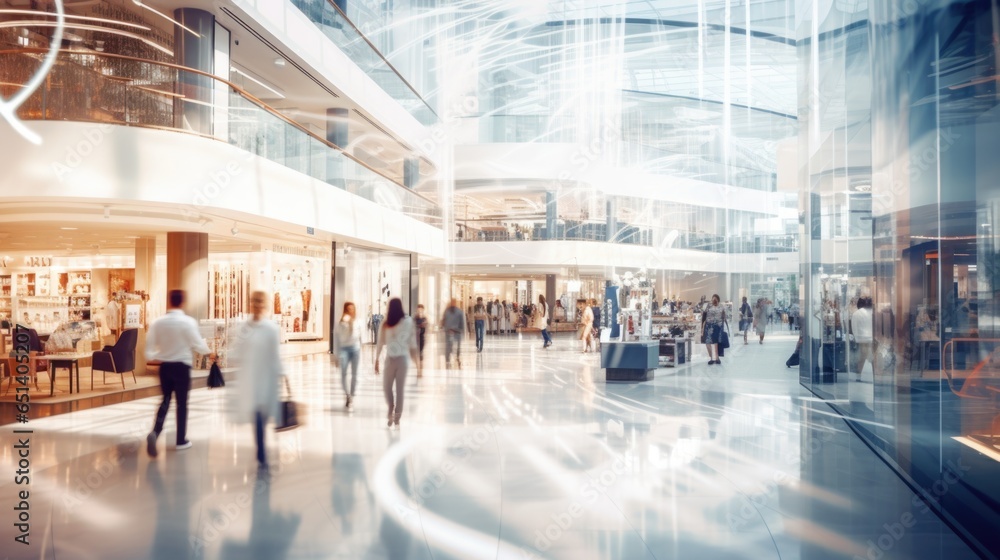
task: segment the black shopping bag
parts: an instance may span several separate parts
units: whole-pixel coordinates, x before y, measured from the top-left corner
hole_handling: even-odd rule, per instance
[[[213,362],[210,371],[207,381],[208,388],[217,388],[225,386],[225,382],[220,368],[217,362]]]
[[[292,399],[290,385],[286,376],[285,381],[286,395],[282,397],[279,410],[280,418],[276,419],[276,431],[286,431],[294,429],[300,426],[302,421],[302,409],[300,405]]]

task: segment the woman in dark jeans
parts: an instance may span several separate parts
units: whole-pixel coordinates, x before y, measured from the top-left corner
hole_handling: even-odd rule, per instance
[[[710,358],[709,365],[717,364],[721,364],[721,360],[719,359],[718,348],[726,318],[725,310],[720,306],[720,298],[717,294],[713,294],[711,304],[704,310],[702,318],[702,330],[707,350]]]

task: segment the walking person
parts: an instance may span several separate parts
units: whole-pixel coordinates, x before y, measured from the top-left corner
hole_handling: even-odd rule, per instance
[[[535,327],[540,329],[543,339],[543,348],[546,348],[552,345],[552,340],[548,330],[548,308],[545,297],[545,296],[540,293],[538,299],[539,303],[536,309],[537,315],[535,319]]]
[[[487,310],[483,303],[483,298],[479,297],[476,304],[473,308],[473,316],[475,327],[475,337],[477,352],[481,353],[484,346],[484,335],[485,323],[488,318]]]
[[[711,304],[706,307],[702,314],[702,329],[704,340],[710,359],[708,365],[721,364],[719,357],[718,348],[726,318],[725,310],[720,306],[720,298],[716,293],[712,297]]]
[[[426,332],[429,325],[429,321],[425,313],[425,308],[423,304],[418,304],[417,308],[417,312],[414,318],[414,321],[417,328],[418,344],[420,365],[423,366],[424,354],[424,350],[426,338]],[[422,374],[418,373],[418,377],[422,377]]]
[[[146,336],[145,356],[147,361],[157,360],[161,362],[159,370],[160,385],[163,399],[157,411],[153,430],[147,435],[147,451],[150,457],[157,457],[156,441],[162,430],[169,408],[172,396],[176,394],[176,450],[189,449],[193,445],[186,438],[188,393],[190,389],[191,379],[190,373],[193,361],[192,351],[209,356],[215,361],[217,355],[210,350],[198,330],[197,322],[183,312],[184,294],[183,290],[170,290],[168,298],[168,312],[151,324]]]
[[[871,298],[863,297],[858,300],[857,309],[850,317],[850,328],[852,340],[857,343],[857,360],[856,364],[857,381],[862,381],[862,373],[865,363],[872,363],[873,377],[875,369],[873,357],[873,324],[871,308],[872,304]]]
[[[768,318],[767,306],[765,298],[759,298],[755,304],[753,314],[754,312],[753,325],[755,330],[759,336],[759,343],[763,344]]]
[[[279,352],[280,334],[278,325],[264,317],[264,313],[270,303],[267,294],[261,291],[251,293],[250,304],[252,318],[239,327],[232,355],[239,372],[237,392],[239,420],[254,423],[258,465],[262,470],[267,468],[265,440],[265,428],[270,419],[279,417],[279,379],[284,375]],[[356,335],[360,345],[362,333],[360,322],[354,321],[359,324]]]
[[[747,337],[754,315],[750,305],[746,296],[742,297],[742,304],[740,308],[740,330],[743,332],[744,342],[746,346],[748,343]]]
[[[356,391],[358,376],[358,370],[361,354],[361,341],[363,334],[361,322],[356,319],[356,305],[352,302],[344,302],[342,316],[337,326],[334,337],[335,365],[340,368],[342,384],[343,389],[346,396],[345,409],[349,412],[353,411],[353,399]],[[351,369],[351,383],[348,387],[347,380],[348,369]]]
[[[446,367],[450,364],[452,351],[454,350],[458,366],[461,367],[460,348],[463,329],[465,328],[466,320],[465,315],[459,307],[457,299],[452,298],[444,313],[442,321],[442,326],[445,332],[446,340],[445,348],[446,360]]]
[[[380,374],[380,357],[383,346],[387,349],[385,373],[383,379],[383,388],[388,409],[387,426],[398,428],[403,408],[405,383],[410,359],[417,363],[418,376],[423,372],[419,362],[419,351],[417,343],[416,330],[413,320],[405,315],[401,298],[392,298],[389,303],[386,321],[382,328],[375,354],[375,374]],[[459,323],[459,334],[461,331],[461,323]]]
[[[498,297],[493,303],[494,327],[494,334],[502,334],[501,328],[502,326],[503,312],[503,308]]]
[[[593,310],[586,303],[583,305],[582,312],[580,337],[585,343],[583,353],[587,353],[592,350],[594,317]]]

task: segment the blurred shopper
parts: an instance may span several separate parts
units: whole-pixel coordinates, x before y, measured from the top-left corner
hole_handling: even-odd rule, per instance
[[[238,396],[239,421],[254,422],[258,466],[267,469],[264,431],[269,419],[279,417],[279,378],[284,375],[279,352],[280,332],[277,324],[265,318],[264,313],[270,303],[268,295],[261,291],[256,291],[251,294],[250,306],[253,317],[239,327],[231,356],[239,371]],[[359,344],[362,333],[360,327],[356,333]],[[342,359],[343,371],[346,367],[347,360]]]
[[[536,309],[535,327],[540,329],[543,339],[543,348],[546,348],[552,345],[551,337],[548,331],[548,308],[545,297],[545,296],[540,293],[538,299],[539,303]]]
[[[488,319],[486,307],[483,303],[483,298],[479,297],[476,304],[473,308],[473,316],[475,327],[475,337],[477,352],[482,352],[484,345],[484,337],[485,323]]]
[[[871,362],[874,375],[873,346],[873,336],[872,303],[870,298],[862,297],[857,302],[857,309],[851,316],[850,321],[851,337],[858,345],[856,367],[857,381],[862,381],[862,372],[866,362]]]
[[[170,290],[168,298],[168,309],[166,314],[156,320],[150,325],[146,337],[145,356],[147,361],[157,360],[161,362],[159,369],[160,387],[164,397],[157,411],[153,430],[147,435],[147,452],[152,457],[157,456],[156,441],[163,428],[172,396],[176,394],[176,422],[177,426],[176,450],[189,449],[193,445],[186,439],[188,394],[191,383],[192,351],[209,356],[215,361],[216,355],[209,348],[199,333],[197,321],[185,314],[182,308],[185,297],[183,290]]]
[[[763,344],[768,318],[768,312],[765,298],[759,298],[754,307],[753,327],[759,337],[759,343]]]
[[[457,299],[452,298],[444,313],[442,321],[442,327],[445,332],[445,343],[446,367],[450,362],[453,349],[459,366],[461,366],[460,349],[463,329],[466,322],[465,315],[459,307]]]
[[[356,391],[361,351],[361,342],[363,334],[363,327],[356,317],[356,308],[354,303],[345,301],[341,319],[337,326],[334,338],[335,364],[339,367],[341,372],[342,386],[346,396],[345,408],[349,411],[353,411],[353,400]],[[351,371],[351,385],[347,385],[347,375],[349,367]]]
[[[718,345],[721,339],[722,333],[726,319],[725,311],[720,304],[720,297],[716,294],[714,294],[710,303],[703,312],[702,317],[702,330],[705,344],[710,358],[709,365],[717,364],[721,364],[718,351]]]
[[[493,303],[494,333],[498,335],[502,333],[501,329],[502,327],[503,316],[504,310],[498,297]]]
[[[424,356],[424,350],[426,338],[426,332],[429,325],[429,321],[426,316],[425,312],[425,308],[423,304],[418,304],[416,313],[414,320],[417,330],[420,363],[422,367]]]
[[[405,383],[410,359],[417,363],[418,377],[422,372],[419,360],[419,351],[417,343],[416,330],[412,319],[404,314],[401,298],[392,298],[389,303],[387,318],[381,332],[375,354],[375,374],[380,374],[380,357],[383,346],[387,348],[385,373],[383,380],[383,388],[388,409],[388,426],[398,428],[403,408]],[[461,321],[458,328],[461,334]]]
[[[748,345],[748,332],[753,322],[754,314],[748,302],[748,299],[745,295],[742,299],[742,304],[740,308],[740,321],[739,325],[741,332],[742,330],[745,345]]]
[[[585,303],[583,306],[581,320],[580,338],[585,342],[583,353],[587,353],[592,350],[593,332],[594,317],[593,310]]]

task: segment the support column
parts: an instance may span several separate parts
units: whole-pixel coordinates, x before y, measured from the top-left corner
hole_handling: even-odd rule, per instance
[[[343,304],[345,300],[346,288],[346,254],[342,255],[346,244],[333,242],[332,246],[331,269],[331,290],[329,320],[330,327],[329,348],[330,353],[334,353],[334,338],[336,331],[336,327],[341,317]]]
[[[544,238],[545,240],[557,239],[556,231],[557,211],[556,193],[551,191],[546,191],[546,230]]]
[[[612,242],[615,240],[617,233],[617,203],[616,199],[608,196],[606,208],[606,242]]]
[[[419,279],[420,266],[419,261],[419,255],[412,252],[409,256],[410,263],[409,272],[409,308],[408,313],[411,317],[415,315],[417,306],[419,303],[419,288],[420,284]]]
[[[329,108],[327,111],[326,140],[337,147],[345,150],[349,142],[349,110],[345,108]],[[345,169],[345,157],[341,154],[332,151],[326,159],[327,163],[326,176],[327,182],[341,188],[346,188]]]
[[[349,140],[349,110],[346,108],[329,108],[327,111],[327,118],[326,137],[327,141],[345,150]]]
[[[208,234],[197,232],[167,232],[167,291],[166,298],[170,290],[180,289],[185,291],[184,312],[197,320],[208,319]]]
[[[154,294],[154,285],[156,250],[156,241],[154,237],[143,237],[135,240],[135,270],[133,291]],[[146,334],[145,329],[139,329],[135,357],[136,374],[140,375],[146,373],[145,342]],[[147,303],[147,313],[149,312]]]
[[[554,314],[555,302],[557,298],[556,289],[556,275],[552,274],[548,274],[545,278],[545,295],[548,309],[550,325],[554,320]]]
[[[175,62],[179,65],[215,75],[215,17],[209,12],[194,8],[181,8],[174,11],[174,19],[182,25],[175,26],[175,38],[174,42]],[[178,72],[177,89],[176,93],[182,96],[174,99],[174,125],[178,128],[191,131],[208,136],[213,134],[213,115],[214,81],[207,76],[182,71]],[[185,30],[182,26],[193,30],[197,35]]]
[[[411,189],[415,188],[416,185],[419,180],[419,172],[420,162],[419,158],[406,158],[403,163],[404,163],[403,171],[404,171],[403,183],[406,188]]]

